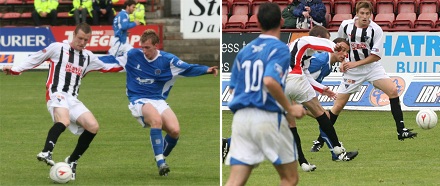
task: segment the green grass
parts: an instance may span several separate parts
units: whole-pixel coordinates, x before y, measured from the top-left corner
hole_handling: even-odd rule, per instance
[[[390,112],[356,111],[343,111],[340,116],[335,126],[340,140],[348,150],[359,150],[359,156],[351,162],[333,162],[326,146],[320,152],[314,153],[309,151],[313,141],[318,136],[317,121],[308,116],[298,121],[298,131],[301,137],[302,146],[306,157],[310,162],[317,165],[317,170],[313,172],[304,172],[298,167],[300,178],[299,185],[363,185],[367,186],[374,185],[440,185],[440,138],[440,130],[439,126],[430,130],[425,130],[418,128],[415,122],[416,112],[404,112],[404,118],[406,122],[406,127],[413,128],[419,133],[419,137],[402,141],[397,140],[394,122]],[[279,178],[274,167],[266,161],[253,171],[247,185],[279,185]],[[222,136],[228,136],[232,133],[230,127],[232,119],[231,111],[222,111]],[[230,170],[228,166],[222,165],[222,184],[226,183]]]
[[[128,103],[125,93],[125,73],[106,74],[96,73],[89,73],[82,83],[79,98],[94,114],[100,125],[100,130],[90,147],[78,163],[77,174],[77,180],[67,183],[71,185],[219,185],[220,181],[219,142],[220,133],[219,88],[219,77],[214,78],[211,74],[199,77],[178,79],[167,101],[179,119],[181,130],[181,136],[177,146],[167,159],[171,171],[168,177],[160,177],[153,157],[151,145],[149,141],[149,129],[143,129],[131,115],[127,107]],[[53,185],[48,177],[49,167],[36,160],[36,155],[43,147],[48,130],[52,125],[52,121],[45,104],[45,87],[47,71],[31,71],[15,77],[0,75],[0,185]],[[60,137],[54,152],[54,161],[61,161],[73,151],[78,137],[66,130]]]

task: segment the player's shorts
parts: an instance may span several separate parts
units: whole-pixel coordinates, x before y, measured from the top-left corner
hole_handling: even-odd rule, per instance
[[[160,115],[167,109],[169,108],[169,105],[164,101],[166,100],[155,100],[143,98],[132,102],[128,105],[128,107],[132,114],[136,119],[144,128],[149,127],[150,127],[150,125],[144,122],[144,120],[142,112],[142,108],[144,104],[148,103],[152,104],[155,109],[157,110]]]
[[[285,93],[288,97],[291,100],[296,102],[297,103],[301,104],[308,101],[312,100],[316,96],[316,92],[313,88],[305,75],[299,75],[295,74],[291,75],[289,74],[286,79],[285,92]]]
[[[276,165],[285,164],[290,163],[298,159],[296,144],[294,141],[293,136],[288,126],[288,123],[286,119],[281,113],[269,112],[255,108],[245,108],[239,110],[234,114],[232,124],[232,131],[230,151],[229,152],[225,162],[226,165],[256,165],[267,159]]]
[[[80,117],[83,113],[88,112],[90,112],[88,108],[80,101],[75,97],[63,92],[56,92],[51,94],[50,93],[50,98],[47,102],[47,108],[52,117],[53,121],[55,121],[54,119],[54,115],[53,111],[55,107],[61,107],[69,109],[70,119],[70,123],[68,127],[68,128],[73,134],[78,135],[82,134],[84,132],[84,128],[76,122],[79,116]]]
[[[127,42],[124,44],[122,44],[119,40],[119,38],[115,37],[111,39],[110,44],[111,47],[108,52],[109,54],[114,56],[117,57],[121,56],[125,53],[129,51],[129,50],[133,48],[133,46],[132,46]]]
[[[364,67],[360,66],[361,68],[357,67],[349,70],[343,74],[343,79],[338,89],[338,93],[347,94],[351,94],[359,91],[362,85],[365,81],[367,81],[372,84],[373,84],[374,81],[381,79],[390,78],[386,73],[385,69],[377,62],[373,64]]]

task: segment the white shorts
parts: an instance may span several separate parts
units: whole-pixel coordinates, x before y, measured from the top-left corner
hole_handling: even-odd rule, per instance
[[[121,44],[123,43],[119,42],[119,38],[115,37],[110,41],[110,44],[111,48],[109,49],[108,54],[112,55],[116,57],[121,56],[125,53],[129,51],[129,50],[133,48],[128,42],[127,40],[125,44]]]
[[[142,110],[142,106],[147,103],[148,103],[152,104],[154,108],[158,111],[159,114],[162,114],[165,110],[169,108],[168,104],[164,101],[166,100],[155,100],[143,98],[129,103],[128,107],[132,114],[136,119],[144,128],[149,127],[150,127],[150,125],[144,122],[143,117]]]
[[[338,93],[349,94],[351,94],[359,91],[362,85],[365,81],[367,81],[372,84],[373,84],[374,81],[381,79],[390,78],[386,73],[385,69],[379,64],[372,64],[372,65],[361,68],[357,67],[349,70],[343,74],[343,79],[338,89]]]
[[[76,122],[79,116],[80,117],[83,113],[88,112],[90,112],[88,108],[86,108],[84,104],[75,97],[63,92],[56,92],[52,94],[50,94],[50,100],[47,101],[47,108],[52,117],[53,121],[55,121],[54,119],[54,115],[53,111],[55,107],[61,107],[69,109],[70,121],[68,128],[73,134],[78,135],[82,134],[84,132],[84,128]]]
[[[298,159],[296,144],[294,141],[293,136],[288,126],[288,123],[286,119],[281,113],[269,112],[255,108],[245,108],[237,111],[233,116],[231,142],[230,151],[226,160],[226,165],[235,165],[239,164],[256,165],[262,162],[265,158],[275,164],[285,164],[290,163]],[[235,161],[231,161],[232,158],[242,163],[238,163]]]
[[[305,75],[299,75],[295,74],[291,75],[289,74],[286,79],[285,93],[288,98],[293,101],[300,104],[312,100],[315,96],[316,98],[316,92],[313,88]]]

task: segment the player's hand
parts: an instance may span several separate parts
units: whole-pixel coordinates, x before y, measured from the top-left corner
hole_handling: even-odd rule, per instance
[[[2,71],[7,75],[11,75],[11,70],[12,66],[3,66]]]
[[[312,9],[308,6],[305,6],[305,10],[308,12],[312,11],[310,10]]]
[[[218,66],[211,66],[213,67],[209,67],[206,73],[211,74],[213,74],[215,78],[218,74]]]
[[[338,52],[342,50],[343,50],[342,44],[341,46],[339,43],[335,45],[334,50],[334,51]]]
[[[140,25],[140,22],[137,20],[133,21],[137,24],[135,25]]]
[[[347,69],[345,69],[345,63],[348,63],[346,61],[342,61],[340,64],[339,68],[340,72],[344,72],[342,73],[346,72]]]
[[[293,120],[295,119],[299,119],[306,115],[306,110],[304,108],[301,104],[296,104],[298,105],[291,105],[287,111],[286,118],[288,119],[289,123]]]
[[[323,90],[322,94],[325,95],[334,100],[337,98],[337,94],[331,90],[330,91],[329,87],[324,87]]]
[[[344,72],[349,70],[350,69],[357,67],[357,63],[353,62],[342,62],[340,67],[341,69],[341,65],[344,70]]]

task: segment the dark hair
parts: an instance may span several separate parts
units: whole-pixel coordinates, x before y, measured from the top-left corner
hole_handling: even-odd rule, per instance
[[[152,44],[154,45],[158,43],[159,43],[160,40],[158,36],[154,30],[152,29],[149,29],[145,30],[141,36],[140,40],[142,43],[148,41],[146,40],[150,39]]]
[[[326,38],[329,36],[330,36],[330,32],[324,27],[319,25],[314,25],[310,31],[309,32],[309,36],[313,36],[317,37]]]
[[[341,38],[339,37],[335,39],[332,41],[336,44],[342,42],[346,43],[349,47],[350,46],[349,42],[344,38]]]
[[[258,22],[260,23],[262,30],[266,30],[265,31],[280,27],[281,17],[281,11],[278,4],[274,3],[267,2],[260,5],[257,16]]]
[[[91,33],[91,27],[86,23],[79,23],[76,27],[74,33],[75,34],[76,34],[80,31],[78,30],[82,30],[85,34],[87,34]]]
[[[127,8],[127,6],[135,5],[136,4],[135,0],[126,0],[124,3],[124,7]]]
[[[373,10],[373,6],[371,2],[367,1],[358,1],[356,4],[356,13],[358,13],[359,9],[364,8],[369,9],[371,14]]]

